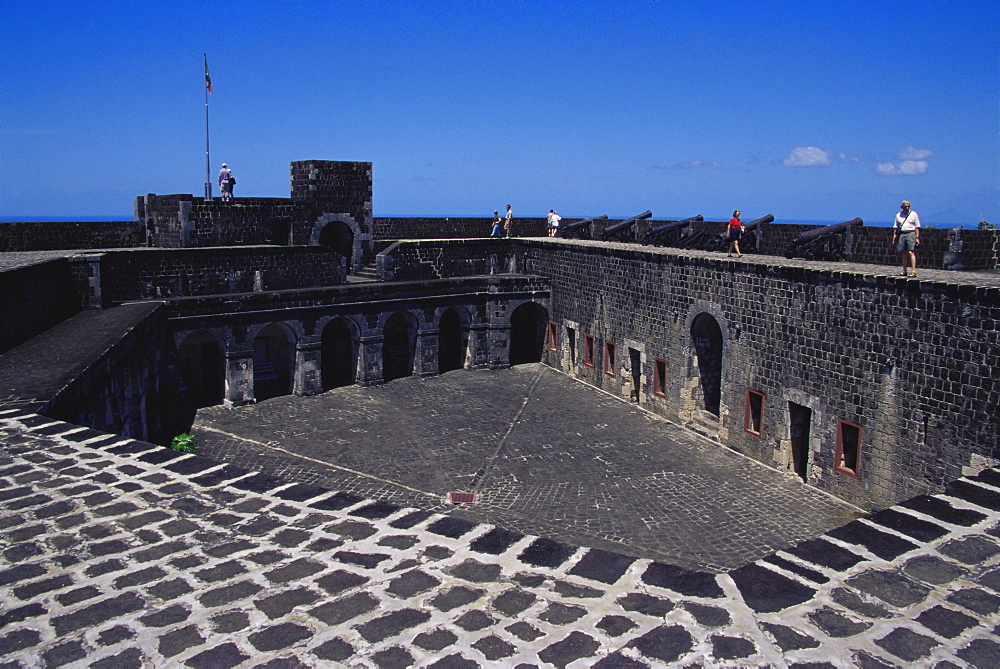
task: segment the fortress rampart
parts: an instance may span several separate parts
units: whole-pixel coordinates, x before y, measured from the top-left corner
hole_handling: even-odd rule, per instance
[[[493,240],[403,241],[385,251],[378,267],[385,279],[402,280],[504,271],[544,275],[552,284],[552,309],[545,361],[613,394],[637,400],[652,411],[695,428],[768,465],[782,468],[866,508],[882,507],[915,494],[934,490],[958,476],[974,457],[1000,458],[1000,379],[1000,288],[976,285],[966,274],[954,283],[907,280],[876,274],[862,266],[800,261],[731,262],[717,254],[654,249],[612,243],[526,240],[507,245]],[[852,441],[850,463],[843,458],[845,427]],[[805,424],[810,428],[807,435],[795,434]]]
[[[343,384],[373,385],[406,376],[540,361],[706,435],[724,445],[866,508],[883,507],[915,494],[937,491],[964,471],[999,459],[1000,284],[993,273],[941,272],[937,269],[996,269],[1000,231],[926,229],[919,280],[898,279],[885,228],[851,228],[844,239],[845,262],[788,260],[780,256],[793,236],[807,226],[768,225],[759,231],[757,252],[737,262],[715,252],[545,237],[544,220],[519,218],[516,240],[486,239],[487,218],[372,218],[370,162],[303,161],[292,164],[291,198],[239,198],[228,204],[180,194],[136,198],[136,221],[132,225],[94,223],[94,242],[116,229],[106,248],[73,252],[54,260],[30,260],[0,273],[0,380],[11,384],[6,401],[56,410],[51,398],[63,397],[58,417],[140,437],[169,432],[176,413],[169,403],[240,405],[283,394],[309,395]],[[31,245],[25,232],[38,224],[0,224],[0,249]],[[41,358],[52,362],[48,377],[31,386],[23,372]],[[379,282],[344,284],[346,277],[374,264]],[[136,303],[165,305],[146,316],[132,314]],[[636,241],[657,221],[644,219],[630,231]],[[716,232],[721,223],[699,222],[689,232]],[[124,248],[137,229],[148,248]],[[56,246],[47,234],[39,234],[39,247]],[[66,244],[84,239],[75,227]]]

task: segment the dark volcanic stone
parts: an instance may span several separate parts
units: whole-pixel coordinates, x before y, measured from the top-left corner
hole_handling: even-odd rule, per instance
[[[576,551],[575,547],[558,542],[543,538],[539,538],[532,542],[518,557],[522,562],[535,566],[554,568],[560,566]]]
[[[371,593],[364,591],[331,602],[327,602],[310,610],[309,614],[331,626],[339,625],[349,620],[379,608],[380,603]]]
[[[846,584],[857,589],[872,595],[894,606],[901,607],[910,606],[923,600],[931,590],[925,586],[916,583],[894,571],[869,570],[847,579]]]
[[[871,526],[859,521],[855,521],[830,531],[827,535],[845,542],[861,545],[877,556],[887,560],[894,560],[904,553],[917,548],[917,545],[896,536],[878,530]]]
[[[872,627],[871,623],[852,620],[841,613],[830,608],[823,608],[808,615],[809,619],[829,636],[836,638],[840,638],[857,635]]]
[[[1000,609],[1000,596],[995,595],[984,590],[976,588],[969,588],[955,592],[947,597],[948,601],[959,605],[981,615],[991,615]]]
[[[644,656],[664,662],[675,662],[681,657],[692,650],[694,642],[692,637],[683,627],[676,625],[658,627],[635,639],[629,643],[628,647],[635,648]]]
[[[980,536],[972,536],[964,539],[951,540],[939,547],[938,551],[963,563],[972,565],[984,562],[1000,552],[1000,547],[995,542]]]
[[[661,617],[674,608],[674,604],[670,600],[656,597],[642,593],[633,592],[618,599],[617,602],[624,610],[637,612],[648,616]]]
[[[356,628],[361,636],[370,643],[376,643],[398,634],[404,630],[426,622],[431,614],[425,611],[410,608],[395,611],[367,622]]]
[[[495,582],[499,577],[501,573],[501,566],[494,564],[485,564],[469,559],[451,569],[450,574],[457,578],[472,582]]]
[[[470,549],[474,551],[488,554],[499,555],[503,553],[515,543],[525,536],[520,533],[506,530],[499,528],[495,528],[473,541],[470,545]]]
[[[610,636],[617,637],[635,628],[637,624],[629,618],[622,616],[610,615],[604,617],[596,626]]]
[[[464,614],[454,621],[454,624],[470,632],[480,630],[494,625],[497,621],[483,611],[477,610],[473,610]]]
[[[758,651],[751,641],[739,637],[735,637],[718,635],[711,637],[713,656],[719,659],[729,660],[749,657]]]
[[[244,654],[235,643],[225,643],[202,652],[188,659],[185,664],[193,669],[229,669],[249,660],[251,656]]]
[[[336,638],[325,642],[312,650],[318,659],[336,662],[341,662],[349,658],[354,655],[354,649],[349,643],[338,638]]]
[[[429,651],[436,652],[441,650],[455,643],[458,638],[455,634],[448,630],[444,629],[438,629],[434,631],[422,633],[416,636],[413,641],[414,645]]]
[[[921,555],[910,559],[903,566],[903,572],[912,578],[934,585],[944,584],[962,577],[968,571],[964,568],[932,555]]]
[[[514,588],[504,592],[493,600],[492,607],[497,611],[507,616],[511,617],[520,613],[529,607],[536,601],[537,597],[531,593],[518,588]]]
[[[968,646],[960,650],[956,653],[959,657],[978,669],[992,669],[1000,665],[1000,645],[995,641],[987,639],[975,639]]]
[[[717,582],[714,574],[693,571],[672,565],[656,562],[652,562],[640,578],[646,584],[658,587],[669,589],[684,595],[709,598],[719,598],[724,596],[724,592]]]
[[[933,648],[939,644],[933,638],[918,634],[906,628],[899,628],[880,639],[876,639],[875,643],[894,655],[909,662],[913,662],[928,655]]]
[[[539,619],[552,624],[559,625],[564,625],[572,623],[586,615],[587,610],[581,607],[573,606],[569,606],[556,602],[551,604],[539,615]]]
[[[708,627],[717,627],[728,625],[731,621],[729,614],[725,609],[718,607],[700,604],[692,602],[686,602],[683,606],[695,619],[700,625]]]
[[[963,613],[938,605],[924,611],[916,618],[917,622],[945,638],[954,638],[966,630],[977,625],[977,620]]]
[[[636,560],[636,558],[592,548],[577,563],[570,571],[570,574],[605,583],[612,584],[618,581]]]
[[[570,663],[580,659],[592,657],[600,647],[599,643],[587,634],[575,630],[562,640],[552,644],[539,653],[539,658],[546,662],[561,668],[565,667]]]
[[[289,622],[276,625],[251,634],[248,638],[250,642],[258,651],[272,651],[286,648],[312,636],[311,630],[304,626]]]
[[[761,623],[762,628],[774,637],[776,643],[781,650],[785,652],[802,649],[819,647],[820,642],[808,635],[792,628],[778,624],[766,623]]]
[[[775,612],[809,600],[815,595],[815,590],[789,578],[754,564],[750,564],[729,573],[731,577],[740,591],[747,605],[757,612]]]
[[[457,586],[448,589],[438,594],[431,600],[430,605],[437,609],[445,612],[463,606],[479,599],[484,594],[482,591],[462,586]]]

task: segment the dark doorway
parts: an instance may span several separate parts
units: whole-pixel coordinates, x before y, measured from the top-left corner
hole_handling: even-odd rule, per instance
[[[722,362],[723,354],[721,330],[715,318],[705,312],[697,316],[692,323],[691,332],[694,351],[697,357],[700,379],[700,383],[703,394],[705,410],[716,416],[720,414]]]
[[[789,401],[788,405],[789,415],[789,430],[794,471],[803,481],[807,481],[810,453],[810,438],[812,409]]]
[[[321,369],[322,379],[322,387],[324,391],[337,387],[352,385],[355,381],[356,362],[357,358],[355,342],[351,330],[343,318],[337,318],[329,323],[324,329],[322,336]]]
[[[286,325],[279,323],[272,323],[262,329],[254,339],[254,397],[258,401],[291,394],[295,364],[295,338],[293,332]]]
[[[182,342],[179,348],[180,369],[182,386],[180,390],[190,408],[199,408],[223,403],[225,388],[226,366],[225,355],[219,340],[213,333],[203,330],[188,335]]]
[[[637,402],[639,402],[640,394],[641,370],[641,355],[640,351],[630,347],[628,348],[632,386],[631,397]]]
[[[448,308],[442,315],[439,322],[439,338],[438,342],[439,370],[440,374],[463,368],[465,360],[468,338],[468,327],[454,308]]]
[[[346,258],[346,265],[348,273],[352,270],[352,264],[354,241],[354,234],[350,227],[343,223],[338,221],[332,221],[321,230],[319,238],[319,244],[333,250]]]
[[[412,318],[401,312],[396,312],[387,320],[383,334],[383,381],[388,382],[395,379],[407,377],[412,375],[416,338],[416,325],[412,322]]]
[[[541,361],[545,342],[545,335],[548,318],[546,310],[536,303],[529,302],[521,305],[514,310],[511,316],[510,340],[509,345],[510,365],[514,365]]]

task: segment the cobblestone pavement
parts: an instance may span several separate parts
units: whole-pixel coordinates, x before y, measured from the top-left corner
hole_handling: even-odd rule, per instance
[[[573,545],[304,483],[59,422],[15,409],[0,410],[0,667],[59,667],[117,669],[145,667],[520,667],[770,666],[775,667],[997,667],[1000,655],[1000,472],[992,470],[953,483],[943,495],[919,497],[724,573],[696,572],[662,562]]]
[[[846,523],[861,513],[858,509],[778,472],[538,363],[493,371],[457,371],[436,377],[402,379],[371,388],[351,386],[308,398],[282,397],[235,410],[219,406],[199,410],[194,428],[202,455],[288,478],[432,511],[448,510],[442,501],[449,492],[477,492],[477,504],[450,508],[459,516],[524,533],[665,561],[688,568],[718,571],[736,568],[783,547]]]

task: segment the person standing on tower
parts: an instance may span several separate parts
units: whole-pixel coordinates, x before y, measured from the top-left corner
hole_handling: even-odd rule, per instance
[[[896,251],[901,253],[902,269],[897,276],[906,276],[908,263],[910,267],[909,277],[915,278],[917,261],[915,252],[920,244],[920,220],[916,212],[910,209],[911,203],[904,199],[900,204],[901,210],[895,217],[893,229],[894,230],[892,243],[895,247]]]
[[[228,168],[226,163],[223,163],[218,176],[218,181],[220,189],[221,199],[224,201],[228,201],[232,198],[233,186],[235,183],[235,179],[230,169]]]
[[[511,205],[507,203],[506,208],[505,219],[505,223],[504,227],[507,238],[513,237],[513,215]]]

